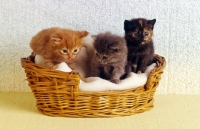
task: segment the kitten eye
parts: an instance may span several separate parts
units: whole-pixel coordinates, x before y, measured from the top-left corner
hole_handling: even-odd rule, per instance
[[[103,55],[103,59],[108,59],[108,57],[104,56]]]
[[[150,34],[147,32],[145,32],[144,35],[147,36]]]
[[[69,52],[65,49],[60,51],[64,54],[67,54]]]
[[[94,53],[97,55],[95,56],[99,56],[99,54],[98,53]]]
[[[137,33],[134,33],[134,36],[138,37],[139,33],[138,35],[138,31]]]
[[[77,53],[78,51],[78,49],[76,49],[72,52]]]

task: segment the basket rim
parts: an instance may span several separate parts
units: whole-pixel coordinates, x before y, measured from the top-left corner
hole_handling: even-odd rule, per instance
[[[160,62],[156,62],[156,67],[150,72],[151,73],[149,74],[154,73],[159,69],[159,70],[163,70],[166,66],[166,61],[164,57],[157,54],[154,54],[154,58],[155,58]],[[29,63],[33,64],[31,65],[37,67],[44,69],[47,69],[52,72],[65,73],[72,73],[70,72],[65,72],[57,70],[53,70],[47,67],[43,66],[39,64],[33,63],[35,62],[30,60],[33,60],[30,58],[33,58],[32,55],[27,56],[29,57],[23,57],[21,58],[21,62],[25,62],[24,61],[28,63]],[[77,72],[71,71],[74,73],[79,73]],[[35,69],[37,68],[32,67]],[[23,67],[23,64],[22,65]]]
[[[157,87],[146,87],[149,82],[148,81],[150,77],[155,75],[159,73],[163,73],[163,71],[166,66],[166,62],[164,57],[157,54],[155,54],[154,57],[156,60],[156,67],[150,72],[148,77],[147,80],[146,84],[142,86],[138,86],[137,88],[133,88],[124,90],[120,90],[104,91],[97,92],[89,91],[80,91],[78,85],[78,90],[77,92],[79,93],[81,92],[90,94],[91,93],[106,93],[108,94],[116,92],[121,94],[122,93],[123,95],[123,92],[132,91],[144,89],[144,91],[148,91],[152,89]],[[70,72],[65,72],[57,70],[53,70],[44,66],[43,66],[39,64],[35,64],[33,60],[35,58],[31,55],[25,58],[21,58],[21,63],[22,67],[26,64],[31,64],[31,69],[32,69],[38,73],[43,73],[44,71],[40,69],[48,70],[47,71],[48,75],[52,77],[56,77],[68,75],[72,75],[79,76],[79,79],[81,79],[80,74],[77,72],[72,71]],[[72,93],[76,94],[77,93],[75,92]],[[142,92],[141,93],[142,95]]]

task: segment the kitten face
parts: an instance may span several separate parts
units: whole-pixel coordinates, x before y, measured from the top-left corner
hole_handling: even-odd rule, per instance
[[[70,62],[71,60],[75,59],[81,48],[83,43],[82,42],[81,38],[87,35],[89,33],[85,32],[80,32],[74,33],[67,31],[63,34],[59,33],[52,34],[51,39],[54,45],[54,53],[55,53],[61,56],[66,60]]]
[[[119,60],[127,54],[127,49],[125,40],[122,37],[114,35],[110,35],[112,34],[108,32],[106,33],[97,35],[94,39],[95,39],[94,46],[95,52],[94,59],[98,62],[102,64],[107,64],[119,61]]]
[[[114,48],[110,47],[104,48],[99,49],[100,47],[96,48],[93,49],[95,49],[95,53],[94,58],[96,61],[102,64],[107,64],[115,62],[119,60],[118,56],[116,55],[120,55],[120,52],[118,48]]]
[[[132,41],[134,41],[132,40],[137,41],[138,45],[147,43],[147,42],[151,41],[151,40],[153,33],[153,28],[156,21],[156,19],[150,20],[148,20],[140,18],[138,19],[134,19],[129,21],[127,20],[124,21],[124,25],[125,35],[127,39]]]
[[[106,51],[100,51],[102,52],[95,50],[95,54],[94,59],[98,62],[102,64],[106,64],[111,63],[111,59],[113,58],[111,55],[110,49],[109,51],[108,49],[106,53]]]

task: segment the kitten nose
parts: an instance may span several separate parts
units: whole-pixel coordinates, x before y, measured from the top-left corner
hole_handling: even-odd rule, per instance
[[[68,55],[68,59],[71,59],[72,56],[69,54]]]

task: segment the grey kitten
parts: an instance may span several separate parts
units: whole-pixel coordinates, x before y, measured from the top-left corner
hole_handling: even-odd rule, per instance
[[[128,50],[126,44],[126,42],[124,38],[120,36],[109,33],[111,32],[107,32],[105,33],[101,33],[95,36],[93,36],[94,40],[94,48],[95,54],[93,57],[91,65],[92,75],[92,76],[96,77],[100,77],[104,79],[109,80],[114,83],[118,83],[120,82],[120,78],[126,74],[125,69],[127,61],[127,56]]]

